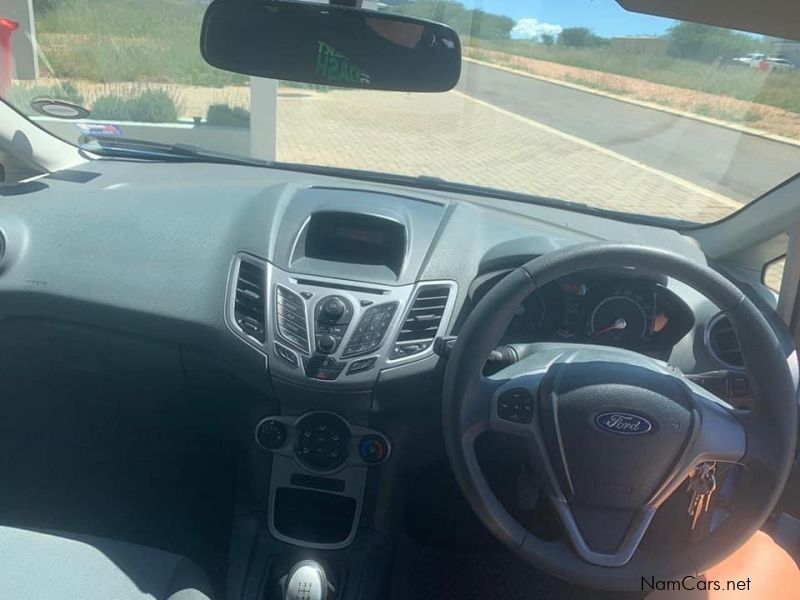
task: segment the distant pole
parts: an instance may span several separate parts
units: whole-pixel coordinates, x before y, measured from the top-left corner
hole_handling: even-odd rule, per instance
[[[1,0],[0,5],[0,17],[10,19],[19,23],[19,29],[13,33],[12,40],[13,54],[15,66],[15,79],[28,80],[38,78],[38,61],[35,26],[32,0]]]
[[[250,77],[251,96],[250,103],[250,144],[252,157],[267,160],[275,160],[276,156],[277,110],[277,92],[278,84],[277,80],[254,77]]]

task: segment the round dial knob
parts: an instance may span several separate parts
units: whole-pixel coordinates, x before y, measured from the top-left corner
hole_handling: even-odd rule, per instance
[[[338,320],[346,312],[346,307],[342,300],[337,297],[331,297],[325,301],[322,311],[326,317],[332,321]]]
[[[266,449],[273,450],[280,448],[286,442],[287,436],[287,432],[286,427],[281,423],[272,419],[261,422],[257,429],[256,433],[258,442]]]
[[[336,338],[331,335],[321,335],[317,340],[317,348],[319,352],[326,353],[331,353],[335,349],[337,342]]]
[[[381,436],[370,434],[363,437],[359,443],[358,448],[359,455],[364,462],[371,464],[376,464],[381,462],[388,456],[389,450],[387,441]]]

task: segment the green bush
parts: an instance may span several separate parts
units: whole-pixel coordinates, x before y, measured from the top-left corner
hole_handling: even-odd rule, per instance
[[[250,112],[242,107],[232,107],[226,104],[214,104],[209,106],[206,117],[206,122],[211,125],[234,127],[249,127],[250,119]]]
[[[131,120],[130,104],[129,100],[118,96],[109,95],[96,98],[91,110],[90,116],[95,119],[118,121],[126,121]]]
[[[595,34],[590,28],[584,27],[572,27],[564,29],[559,35],[556,42],[560,45],[579,48],[590,48],[608,46],[609,41]]]
[[[142,122],[173,122],[178,120],[178,104],[171,94],[163,90],[153,90],[143,92],[137,97],[130,99],[131,120]]]
[[[728,59],[759,51],[765,52],[769,50],[763,42],[749,35],[729,30],[696,23],[680,22],[669,29],[666,36],[669,41],[668,54],[673,57],[707,62],[711,62],[719,58]]]
[[[480,9],[467,8],[463,3],[453,0],[446,1],[436,0],[417,0],[419,1],[392,5],[385,9],[390,13],[419,17],[448,24],[460,34],[485,39],[508,39],[511,31],[515,24],[515,20],[509,17],[484,11]]]
[[[84,104],[84,98],[75,85],[71,82],[64,82],[63,84],[43,85],[36,85],[32,87],[27,87],[15,86],[10,89],[7,98],[10,103],[18,109],[28,114],[34,114],[31,105],[31,101],[38,98],[45,98],[63,100],[81,106]]]
[[[178,105],[174,97],[164,90],[148,90],[129,98],[112,95],[100,97],[94,102],[91,112],[91,117],[96,119],[120,121],[149,122],[173,122],[178,120]]]

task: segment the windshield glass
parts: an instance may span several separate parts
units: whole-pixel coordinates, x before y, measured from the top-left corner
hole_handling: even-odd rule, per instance
[[[212,150],[258,158],[443,179],[587,204],[598,208],[705,223],[723,218],[796,173],[800,158],[800,43],[626,12],[612,0],[488,0],[479,3],[424,0],[363,3],[366,8],[428,18],[451,25],[461,35],[464,55],[461,79],[454,91],[430,94],[352,90],[250,78],[212,68],[203,61],[199,49],[200,22],[208,2],[201,0],[33,0],[11,15],[0,14],[0,50],[4,42],[13,55],[13,76],[0,64],[0,92],[17,109],[62,138],[79,144],[81,134],[96,134],[195,145]],[[36,113],[30,101],[43,97],[64,99],[89,109],[89,117],[68,121]]]

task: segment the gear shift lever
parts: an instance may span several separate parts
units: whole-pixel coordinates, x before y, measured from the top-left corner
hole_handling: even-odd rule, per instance
[[[317,562],[310,560],[305,560],[295,564],[282,581],[283,591],[283,600],[330,600],[333,589],[327,578],[324,568]]]

